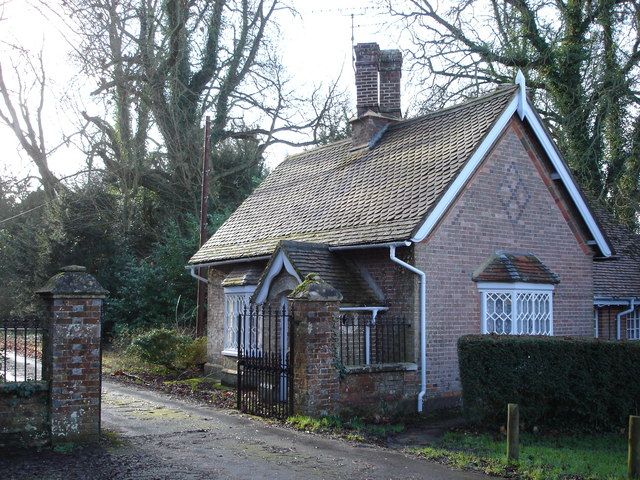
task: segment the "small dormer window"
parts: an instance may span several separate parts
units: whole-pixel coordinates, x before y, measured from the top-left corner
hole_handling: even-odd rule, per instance
[[[508,334],[515,335],[553,335],[553,285],[517,283],[487,283],[481,282],[477,284],[481,295],[482,325],[482,333]]]
[[[473,275],[473,279],[476,283],[481,296],[481,309],[482,333],[521,335],[553,335],[553,291],[560,278],[553,273],[533,254],[518,254],[498,252],[490,257]]]

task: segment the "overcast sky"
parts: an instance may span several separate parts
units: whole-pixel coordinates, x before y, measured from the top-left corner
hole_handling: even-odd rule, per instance
[[[355,103],[354,75],[352,65],[352,13],[354,26],[354,43],[377,41],[383,49],[401,47],[400,30],[380,7],[376,8],[369,0],[292,0],[300,15],[280,20],[282,35],[280,42],[284,62],[292,78],[304,88],[310,88],[319,82],[330,83],[342,73],[341,82]],[[71,83],[76,75],[76,67],[69,59],[69,47],[57,24],[46,18],[26,0],[9,0],[4,11],[4,19],[0,24],[0,49],[3,56],[4,74],[10,84],[12,80],[7,62],[7,44],[17,44],[36,53],[43,47],[50,89],[46,106],[46,136],[50,147],[60,141],[62,134],[72,132],[74,117],[64,105],[65,101],[56,103],[56,99],[72,91],[74,97],[83,98],[95,85]],[[9,130],[2,124],[0,130],[0,168],[7,172],[21,177],[32,171],[30,162]],[[60,175],[75,173],[83,163],[83,157],[74,146],[57,151],[50,160],[52,170]],[[273,168],[293,149],[275,146],[268,154],[268,165]],[[404,109],[407,95],[403,95]]]

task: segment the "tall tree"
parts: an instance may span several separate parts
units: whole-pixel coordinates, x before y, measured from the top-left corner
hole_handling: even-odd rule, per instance
[[[405,20],[411,34],[414,73],[428,84],[430,99],[425,103],[428,108],[477,93],[499,83],[511,82],[519,68],[524,72],[534,100],[559,143],[564,154],[582,186],[591,197],[607,201],[614,207],[619,217],[630,223],[636,223],[640,202],[638,150],[640,146],[638,80],[640,56],[640,4],[633,0],[483,0],[457,1],[445,10],[427,0],[407,0],[401,5],[388,1],[389,11]]]
[[[16,85],[11,86],[5,77],[3,69],[4,62],[0,62],[0,121],[11,130],[23,149],[37,168],[41,185],[49,198],[53,198],[64,186],[49,167],[49,157],[62,143],[54,147],[49,146],[46,141],[43,115],[46,93],[47,80],[41,51],[35,60],[25,49],[15,47],[11,49],[13,54],[13,71]]]
[[[202,2],[178,0],[64,0],[62,4],[74,30],[83,41],[78,53],[89,73],[100,82],[94,94],[111,99],[115,112],[115,123],[93,115],[87,117],[104,132],[114,131],[107,138],[111,144],[126,145],[128,123],[132,118],[145,119],[144,112],[149,113],[154,123],[147,130],[148,138],[160,140],[160,156],[154,156],[153,172],[160,183],[155,189],[177,211],[195,211],[197,204],[202,140],[201,121],[205,111],[212,116],[212,149],[229,140],[249,141],[257,145],[256,156],[238,158],[246,162],[223,170],[213,168],[217,181],[259,164],[265,149],[278,142],[300,145],[316,144],[322,119],[334,99],[335,85],[328,88],[325,96],[319,88],[306,99],[296,93],[278,57],[274,39],[277,33],[275,15],[288,9],[277,0],[207,0]],[[310,134],[303,140],[295,134]],[[135,104],[136,114],[127,113]]]

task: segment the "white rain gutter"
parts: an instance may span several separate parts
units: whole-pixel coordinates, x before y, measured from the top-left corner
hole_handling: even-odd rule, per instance
[[[236,263],[245,263],[255,261],[268,260],[271,256],[262,256],[258,257],[252,257],[232,260],[228,260],[215,262],[205,263],[185,266],[184,268],[187,269],[192,277],[207,284],[209,280],[195,273],[195,269],[205,268],[209,267],[229,264]]]
[[[193,265],[195,266],[190,266],[184,267],[189,270],[190,275],[194,278],[206,284],[208,284],[208,279],[205,278],[195,273],[195,269],[198,268],[202,268],[205,266],[197,265]]]
[[[635,298],[631,298],[630,297],[629,302],[630,307],[626,310],[621,312],[616,315],[617,340],[621,340],[621,317],[634,311],[635,309]]]
[[[329,251],[361,250],[365,249],[384,248],[402,246],[409,246],[413,243],[409,241],[402,241],[400,242],[392,242],[372,244],[364,244],[354,245],[340,246],[328,247]]]
[[[389,246],[390,250],[390,259],[404,268],[416,274],[420,277],[420,347],[421,373],[421,390],[417,398],[418,403],[417,408],[420,414],[423,410],[423,401],[426,394],[426,321],[426,273],[396,257],[396,245],[393,244]]]

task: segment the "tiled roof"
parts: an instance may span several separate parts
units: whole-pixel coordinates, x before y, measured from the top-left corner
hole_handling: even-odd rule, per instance
[[[340,291],[343,296],[342,305],[367,306],[379,306],[384,304],[384,300],[376,296],[373,290],[358,272],[358,267],[338,253],[330,251],[327,245],[293,241],[283,241],[278,245],[278,250],[283,250],[289,260],[301,279],[312,273],[319,275],[321,279]],[[266,276],[270,265],[268,265],[264,272],[262,281]],[[273,259],[278,254],[276,250]]]
[[[611,259],[602,260],[598,259],[594,262],[594,298],[626,298],[633,297],[640,298],[640,236],[636,234],[615,220],[609,212],[600,207],[593,210],[615,250],[615,256]]]
[[[389,127],[375,147],[353,150],[349,139],[318,148],[290,157],[279,165],[191,259],[189,263],[202,263],[272,254],[280,240],[295,240],[336,245],[372,243],[409,239],[430,210],[470,157],[513,97],[517,87],[500,87],[492,93],[453,107],[410,120],[401,121]]]
[[[223,287],[254,285],[256,286],[264,270],[266,263],[267,262],[263,261],[261,262],[241,263],[237,264],[229,274],[225,277],[221,283]]]
[[[495,253],[473,274],[473,281],[492,282],[520,282],[546,284],[555,284],[559,283],[559,279],[557,275],[553,273],[535,256],[530,254]]]

